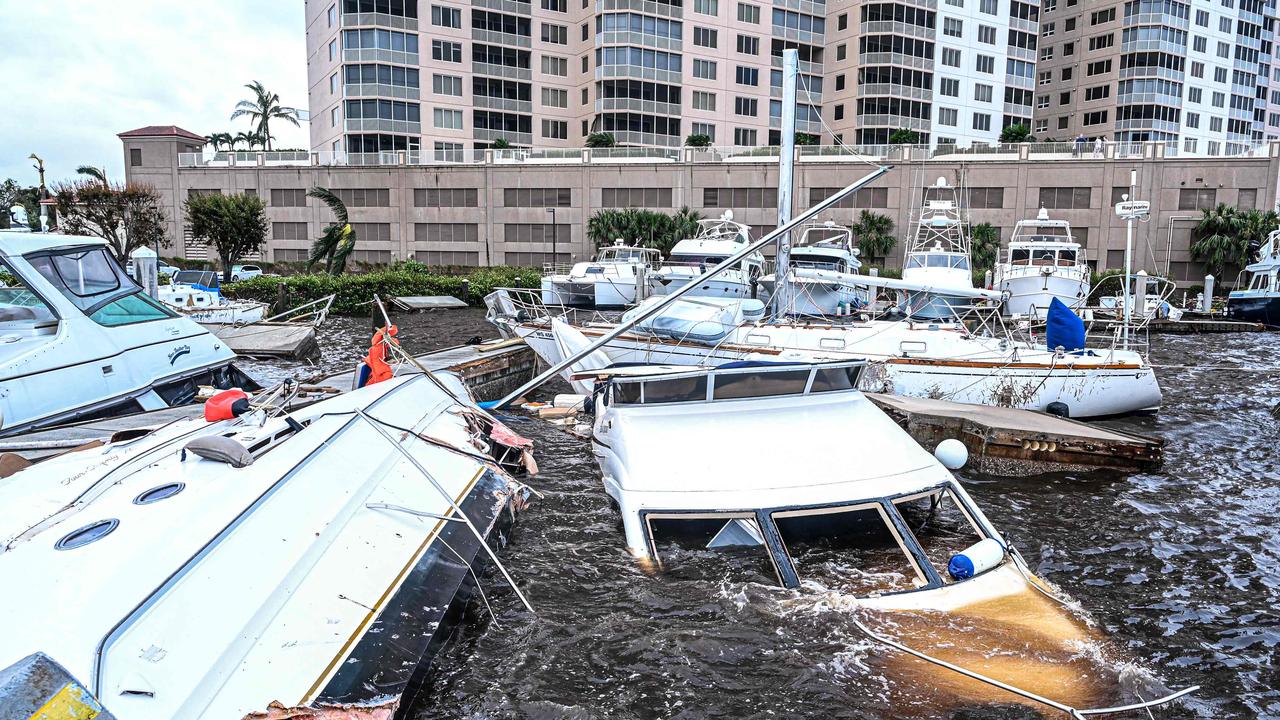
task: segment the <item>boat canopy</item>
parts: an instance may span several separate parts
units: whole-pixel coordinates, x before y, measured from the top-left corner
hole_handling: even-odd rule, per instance
[[[603,263],[630,263],[634,262],[652,265],[657,263],[661,258],[658,249],[619,245],[602,247],[598,252],[596,261]]]

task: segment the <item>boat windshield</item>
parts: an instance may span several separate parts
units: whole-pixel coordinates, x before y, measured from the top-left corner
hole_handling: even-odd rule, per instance
[[[698,266],[713,267],[724,261],[728,256],[684,254],[673,254],[668,263],[669,265]]]
[[[176,284],[183,284],[197,286],[203,289],[216,290],[219,286],[219,282],[218,273],[212,271],[190,270],[182,270],[175,274],[173,281]]]
[[[70,301],[94,321],[106,326],[115,326],[175,317],[173,313],[146,295],[124,272],[105,247],[94,246],[58,249],[25,256],[26,260]]]
[[[735,580],[756,580],[771,565],[781,583],[791,585],[809,579],[836,591],[862,597],[946,586],[958,582],[947,570],[952,557],[988,536],[949,483],[918,492],[889,497],[816,507],[731,512],[647,513],[645,519],[654,556],[665,570],[721,574]]]
[[[57,316],[36,292],[32,290],[6,262],[0,260],[0,333],[21,328],[31,328],[46,323],[56,323]]]
[[[1249,289],[1254,290],[1266,290],[1270,288],[1270,284],[1271,278],[1269,274],[1262,273],[1254,275]]]
[[[855,391],[863,365],[859,363],[834,363],[829,365],[809,366],[780,365],[692,372],[651,379],[614,379],[610,381],[611,389],[608,402],[620,405],[721,401],[845,391]]]
[[[906,268],[951,268],[969,270],[969,261],[966,256],[957,254],[914,253],[908,257]]]
[[[651,249],[618,247],[610,247],[599,250],[598,262],[635,262],[648,263],[656,259],[657,252]]]

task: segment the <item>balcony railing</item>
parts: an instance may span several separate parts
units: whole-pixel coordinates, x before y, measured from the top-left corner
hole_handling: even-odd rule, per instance
[[[606,65],[597,67],[595,73],[596,79],[600,80],[612,78],[630,78],[672,84],[680,84],[682,76],[680,72],[653,68],[638,67],[630,65]]]
[[[671,18],[683,18],[683,7],[678,5],[671,5],[666,3],[654,2],[650,0],[596,0],[596,12],[606,12],[632,10],[653,15]]]
[[[413,100],[419,100],[421,95],[421,89],[375,83],[354,83],[344,85],[344,97],[371,97],[394,98]]]
[[[367,119],[358,118],[344,120],[344,127],[347,132],[383,132],[417,134],[421,134],[421,122],[417,121],[371,118]]]
[[[859,84],[857,90],[857,97],[861,98],[868,97],[894,97],[931,102],[933,98],[933,90],[926,88],[918,88],[892,83],[872,83],[870,84]]]
[[[859,62],[863,65],[883,65],[890,64],[925,70],[934,70],[933,61],[928,59],[899,53],[884,52],[859,53]],[[938,72],[945,72],[945,68],[939,65]]]
[[[419,54],[379,48],[356,48],[354,49],[344,49],[343,54],[344,61],[360,63],[387,63],[405,65],[417,67],[419,63]]]
[[[598,98],[595,102],[595,108],[597,112],[617,111],[629,111],[650,114],[659,114],[677,116],[681,115],[682,109],[680,105],[636,98],[616,98]]]
[[[636,45],[665,50],[682,51],[682,40],[644,33],[628,31],[610,31],[597,33],[595,39],[597,46],[608,45]]]
[[[360,166],[515,163],[539,164],[682,163],[694,164],[736,162],[777,163],[778,147],[735,147],[681,148],[678,137],[626,131],[613,131],[615,138],[624,143],[650,143],[650,147],[572,148],[524,148],[505,150],[416,150],[373,153],[313,152],[227,152],[183,153],[178,156],[178,168],[220,168],[269,165],[305,167]],[[797,162],[931,161],[951,162],[960,157],[968,161],[991,162],[1102,161],[1175,156],[1164,142],[1106,142],[1102,153],[1095,155],[1093,143],[1077,155],[1071,142],[955,146],[893,145],[847,146],[843,145],[797,146]],[[1280,140],[1261,143],[1229,143],[1229,152],[1178,152],[1177,158],[1231,157],[1280,158]],[[502,138],[516,144],[531,144],[532,134],[490,130],[475,130],[475,139],[490,141]],[[904,127],[909,119],[883,115],[892,127]]]
[[[382,13],[343,13],[340,21],[341,27],[372,26],[413,31],[418,30],[418,19],[398,16]]]
[[[479,7],[506,13],[524,15],[528,16],[532,14],[531,4],[527,2],[521,2],[517,0],[471,0],[472,7]]]
[[[813,92],[807,91],[802,88],[797,88],[797,101],[804,103],[817,104],[822,102],[822,91],[817,91]],[[783,88],[779,86],[770,86],[770,97],[776,99],[783,97]]]
[[[529,82],[532,78],[532,70],[530,69],[473,61],[473,72],[477,74],[492,76]]]
[[[797,118],[795,122],[797,131],[814,134],[820,134],[822,131],[822,126],[820,122],[803,120]],[[781,117],[770,116],[769,128],[778,130],[781,126]]]
[[[480,128],[473,128],[473,138],[477,140],[486,141],[494,141],[499,139],[503,139],[510,143],[520,145],[530,145],[534,142],[532,133],[514,132],[504,130]]]
[[[898,128],[904,128],[921,131],[929,131],[929,120],[920,118],[888,114],[866,114],[858,116],[859,124],[865,126],[876,126]]]
[[[517,34],[494,31],[476,28],[472,28],[472,39],[478,41],[485,43],[521,47],[519,48],[531,48],[531,37]]]
[[[480,95],[473,95],[473,107],[478,108],[528,114],[532,114],[532,101],[484,96]]]
[[[895,21],[869,21],[860,23],[860,30],[862,34],[892,34],[934,41],[936,30],[934,29],[912,24]]]
[[[772,36],[775,38],[780,38],[796,42],[820,46],[824,44],[824,34],[776,25],[772,25]]]

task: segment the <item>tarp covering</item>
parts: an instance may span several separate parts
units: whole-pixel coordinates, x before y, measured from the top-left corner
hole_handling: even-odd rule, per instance
[[[1047,312],[1046,331],[1046,342],[1048,349],[1052,350],[1058,347],[1063,347],[1068,352],[1084,349],[1085,345],[1085,326],[1083,320],[1055,296],[1051,302]]]

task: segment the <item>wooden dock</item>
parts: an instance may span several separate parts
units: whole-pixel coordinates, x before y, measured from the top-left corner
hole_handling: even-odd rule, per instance
[[[292,359],[300,359],[319,353],[319,348],[314,327],[308,324],[260,322],[242,326],[226,325],[204,325],[207,329],[224,342],[237,355],[253,357],[272,357]]]
[[[941,400],[868,393],[867,397],[892,417],[931,453],[941,440],[952,438],[960,440],[969,450],[969,466],[987,474],[1018,477],[1048,472],[1085,469],[1142,470],[1157,466],[1163,461],[1163,440],[1113,430],[1044,413],[1017,409],[955,403]]]
[[[1193,334],[1244,333],[1267,332],[1269,327],[1261,323],[1246,322],[1221,318],[1209,318],[1211,319],[1154,320],[1149,324],[1150,332],[1155,333],[1178,334]]]
[[[0,439],[0,477],[33,462],[81,447],[121,440],[142,434],[148,429],[179,420],[202,417],[203,405],[195,404],[117,417],[99,419]],[[507,340],[478,345],[457,346],[418,356],[418,360],[431,371],[457,372],[478,400],[498,399],[532,378],[536,371],[537,358],[521,340]],[[354,384],[354,367],[352,371],[307,381],[306,386],[313,389],[300,397],[298,404],[302,405],[351,390]],[[414,372],[413,368],[400,365],[401,372]]]

